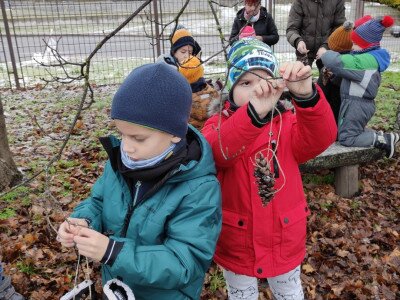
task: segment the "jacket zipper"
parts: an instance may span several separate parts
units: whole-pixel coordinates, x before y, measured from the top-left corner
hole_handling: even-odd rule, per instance
[[[141,184],[141,181],[137,181],[135,185],[135,193],[134,198],[130,205],[129,205],[127,213],[124,219],[124,222],[123,227],[121,233],[121,237],[126,237],[127,230],[130,222],[130,219],[132,215],[137,202],[138,195]]]
[[[135,193],[133,203],[133,207],[135,207],[137,200],[139,189],[141,185],[141,181],[137,181],[135,185]]]

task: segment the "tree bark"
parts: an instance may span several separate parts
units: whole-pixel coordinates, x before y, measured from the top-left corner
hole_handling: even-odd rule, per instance
[[[18,170],[14,162],[12,154],[9,147],[6,126],[4,113],[1,96],[0,98],[0,191],[1,191],[8,187],[16,184],[21,178],[21,174]]]

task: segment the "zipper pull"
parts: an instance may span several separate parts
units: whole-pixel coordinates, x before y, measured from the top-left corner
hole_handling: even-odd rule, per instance
[[[133,201],[133,207],[135,206],[137,201],[138,195],[139,190],[141,185],[141,181],[137,181],[135,185],[135,193]]]

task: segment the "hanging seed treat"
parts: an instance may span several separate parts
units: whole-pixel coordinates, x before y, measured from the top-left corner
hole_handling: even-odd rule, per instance
[[[275,180],[271,172],[269,164],[261,152],[255,160],[256,162],[256,166],[254,171],[254,175],[256,179],[256,182],[258,186],[258,193],[261,199],[264,208],[272,199],[274,194],[274,190]]]

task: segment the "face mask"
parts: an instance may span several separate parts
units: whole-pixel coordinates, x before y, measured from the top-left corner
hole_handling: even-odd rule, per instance
[[[123,144],[121,141],[120,149],[121,155],[121,159],[124,165],[128,168],[132,170],[145,168],[149,167],[154,166],[159,163],[175,148],[176,144],[171,144],[164,152],[157,156],[149,159],[135,161],[131,159],[123,149]]]
[[[260,10],[257,15],[253,16],[252,15],[249,21],[252,23],[254,23],[258,21],[260,14]]]

